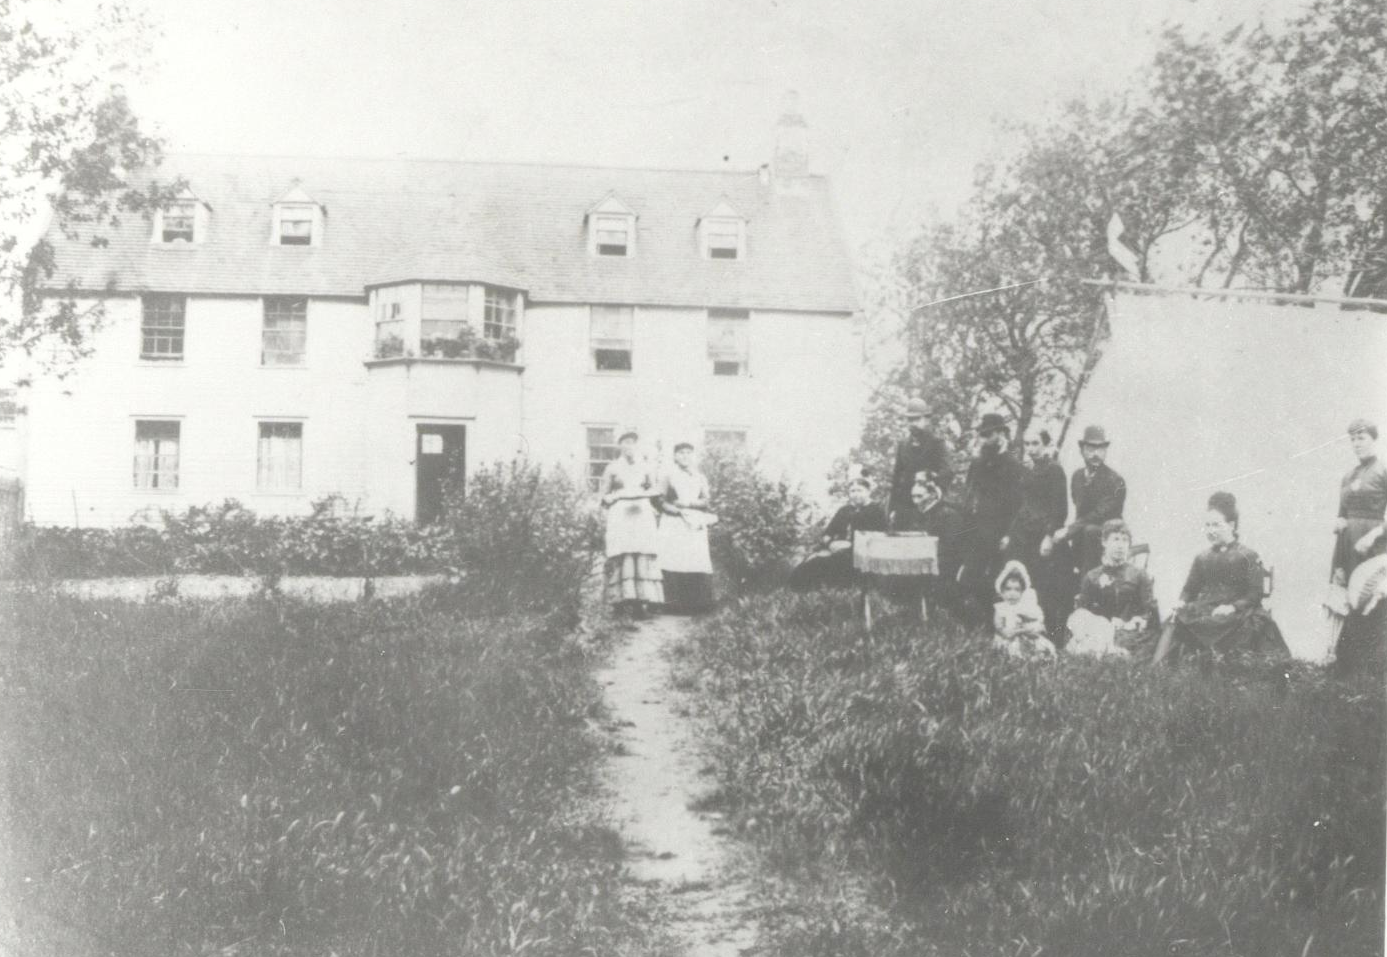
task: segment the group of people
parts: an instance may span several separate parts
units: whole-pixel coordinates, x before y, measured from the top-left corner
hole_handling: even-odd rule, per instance
[[[693,614],[709,610],[714,604],[711,560],[707,530],[717,519],[710,509],[709,481],[694,465],[694,446],[682,442],[673,449],[674,468],[661,477],[640,454],[638,434],[631,430],[618,438],[619,456],[606,466],[598,488],[606,514],[605,539],[605,596],[619,614],[641,618],[660,605],[671,611]]]
[[[1280,655],[1288,651],[1279,629],[1263,605],[1265,572],[1257,553],[1239,540],[1239,508],[1234,494],[1220,490],[1208,498],[1203,530],[1210,546],[1194,559],[1175,608],[1163,619],[1148,572],[1133,561],[1133,535],[1123,516],[1127,493],[1125,480],[1106,462],[1110,441],[1102,425],[1085,427],[1078,443],[1084,464],[1066,480],[1050,435],[1042,429],[1026,436],[1019,456],[1012,453],[1009,423],[997,413],[983,415],[976,429],[978,443],[955,506],[944,497],[952,482],[952,459],[947,443],[929,428],[929,406],[914,398],[905,411],[906,436],[898,443],[884,510],[872,504],[871,476],[857,475],[848,486],[849,502],[829,522],[821,549],[797,569],[792,583],[802,588],[856,583],[850,548],[854,531],[927,531],[938,539],[938,576],[922,584],[930,600],[980,628],[992,626],[996,647],[1019,656],[1053,656],[1057,650],[1094,655],[1143,655],[1155,661],[1194,650]],[[1387,469],[1376,459],[1377,426],[1359,418],[1348,429],[1359,464],[1343,482],[1332,580],[1351,596],[1380,593],[1387,574],[1387,531]]]
[[[906,436],[898,443],[884,508],[873,501],[875,483],[869,474],[855,474],[847,484],[847,500],[826,526],[819,548],[795,569],[790,584],[800,590],[857,584],[851,549],[856,532],[925,532],[937,541],[937,575],[892,585],[993,633],[995,645],[1012,655],[1050,657],[1060,650],[1081,654],[1150,656],[1154,662],[1195,650],[1280,655],[1288,651],[1280,630],[1263,606],[1265,571],[1258,555],[1239,539],[1239,510],[1235,495],[1221,490],[1208,497],[1203,528],[1210,547],[1195,557],[1174,609],[1162,618],[1149,573],[1133,560],[1133,534],[1123,517],[1127,494],[1126,481],[1106,462],[1110,441],[1103,426],[1089,425],[1077,441],[1084,464],[1066,480],[1051,436],[1041,428],[1026,436],[1018,456],[1011,451],[1011,432],[1005,417],[988,412],[977,425],[978,443],[955,503],[947,494],[953,479],[953,458],[947,443],[929,427],[929,406],[913,398],[905,411]],[[638,434],[626,432],[600,480],[600,495],[606,510],[605,597],[622,613],[639,618],[658,606],[684,614],[706,611],[715,603],[707,529],[715,522],[708,480],[695,466],[693,445],[677,444],[671,471],[660,476],[640,453]],[[1376,457],[1377,425],[1358,418],[1347,429],[1358,463],[1342,482],[1331,573],[1332,609],[1345,621],[1339,643],[1353,654],[1379,645],[1387,608],[1387,467]]]

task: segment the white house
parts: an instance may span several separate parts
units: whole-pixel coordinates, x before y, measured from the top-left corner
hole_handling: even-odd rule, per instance
[[[861,411],[861,350],[848,254],[826,183],[793,154],[775,169],[729,172],[422,161],[184,155],[167,158],[157,175],[189,184],[181,200],[150,220],[135,217],[113,230],[102,248],[49,231],[60,265],[51,292],[106,299],[107,318],[91,354],[65,379],[37,379],[19,402],[17,458],[30,518],[38,523],[111,525],[157,510],[236,498],[265,513],[297,513],[321,496],[336,492],[368,509],[429,519],[437,510],[442,464],[459,452],[469,468],[520,453],[593,477],[612,456],[617,433],[636,426],[652,451],[667,453],[675,441],[744,443],[813,491],[823,488],[830,463],[856,443]]]

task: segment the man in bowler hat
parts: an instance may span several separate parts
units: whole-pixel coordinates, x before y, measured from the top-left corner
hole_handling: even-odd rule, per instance
[[[1075,520],[1054,533],[1053,539],[1057,547],[1066,543],[1072,559],[1072,569],[1079,577],[1100,564],[1102,553],[1101,532],[1105,522],[1123,517],[1126,493],[1125,480],[1105,463],[1109,442],[1103,426],[1091,425],[1086,427],[1078,444],[1085,464],[1073,473],[1071,480],[1071,494],[1075,508]]]
[[[923,400],[917,397],[908,402],[904,417],[909,434],[897,446],[887,507],[888,514],[905,514],[912,506],[911,492],[918,472],[931,472],[942,493],[948,491],[952,473],[949,450],[943,439],[931,430],[928,423],[929,407]]]
[[[1016,457],[1008,453],[1010,434],[1006,420],[998,413],[986,413],[976,429],[981,445],[967,472],[965,491],[965,508],[971,528],[971,539],[964,565],[963,592],[980,621],[991,621],[993,582],[1004,561],[1003,542],[1022,505],[1023,467]]]

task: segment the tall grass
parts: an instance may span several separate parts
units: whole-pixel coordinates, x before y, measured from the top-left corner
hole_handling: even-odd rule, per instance
[[[1341,684],[1306,666],[1232,665],[1154,670],[1135,662],[1064,659],[1055,664],[1018,662],[991,654],[987,641],[942,621],[920,629],[901,624],[865,637],[847,595],[753,597],[726,611],[695,633],[679,666],[686,682],[703,687],[727,809],[776,865],[799,878],[801,911],[776,924],[780,955],[847,954],[1277,955],[1381,953],[1383,936],[1384,696],[1378,681]],[[870,890],[863,898],[845,895],[835,875],[856,874]]]
[[[541,618],[465,619],[441,597],[347,608],[306,607],[272,600],[207,606],[94,604],[19,595],[0,616],[0,838],[5,844],[0,889],[7,910],[81,928],[103,953],[126,955],[229,954],[408,955],[612,953],[627,932],[615,900],[621,848],[591,810],[592,772],[600,745],[584,728],[598,701],[583,650]]]

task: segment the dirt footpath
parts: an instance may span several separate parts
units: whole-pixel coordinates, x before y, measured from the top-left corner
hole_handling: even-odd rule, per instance
[[[668,652],[691,624],[686,618],[660,617],[642,623],[614,650],[611,664],[596,676],[603,686],[614,744],[604,773],[612,798],[612,817],[626,848],[631,883],[628,892],[636,906],[649,907],[673,942],[688,957],[738,957],[755,953],[756,930],[748,886],[731,839],[721,832],[721,817],[714,812],[696,812],[689,807],[715,786],[711,775],[700,773],[703,764],[683,696],[671,687]]]

